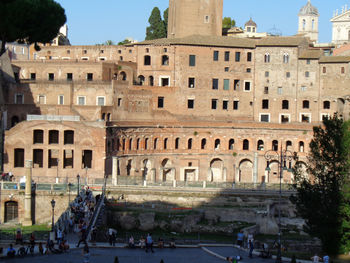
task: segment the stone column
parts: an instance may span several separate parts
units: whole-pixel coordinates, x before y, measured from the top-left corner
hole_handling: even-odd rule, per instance
[[[118,163],[118,158],[116,157],[112,157],[112,183],[115,187],[118,184],[117,179]]]
[[[255,151],[254,156],[253,172],[253,182],[255,185],[258,181],[258,153],[256,152]]]
[[[25,164],[26,170],[26,176],[25,191],[24,210],[24,220],[22,223],[23,226],[30,226],[33,224],[32,219],[31,207],[32,187],[32,161],[30,160],[26,160]]]
[[[152,182],[156,182],[156,170],[157,169],[153,168],[151,170],[151,180]]]
[[[227,169],[225,166],[223,169],[223,173],[222,177],[223,175],[222,180],[223,182],[227,182]]]

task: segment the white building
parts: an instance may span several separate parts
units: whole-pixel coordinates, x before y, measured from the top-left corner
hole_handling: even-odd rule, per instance
[[[339,14],[337,9],[333,14],[333,18],[330,20],[332,23],[332,43],[339,45],[345,44],[350,42],[350,8],[349,11],[346,5],[343,8]]]
[[[300,11],[298,15],[299,17],[298,35],[303,35],[310,38],[311,41],[318,42],[318,22],[319,14],[317,8],[312,5],[310,0],[308,0],[308,3],[300,9]]]

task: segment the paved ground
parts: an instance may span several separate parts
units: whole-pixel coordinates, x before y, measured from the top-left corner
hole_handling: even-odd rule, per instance
[[[221,258],[217,257],[210,252],[213,252],[225,257],[231,255],[236,255],[240,254],[243,258],[242,263],[271,263],[275,261],[271,260],[267,260],[256,257],[249,259],[246,253],[235,249],[231,247],[209,247],[205,248],[181,248],[171,249],[167,248],[163,249],[155,249],[155,253],[145,253],[145,251],[140,249],[112,248],[91,248],[91,256],[90,263],[114,263],[114,257],[118,256],[120,263],[159,263],[162,258],[165,263],[221,263],[226,262]],[[81,249],[72,249],[70,252],[58,255],[47,255],[41,256],[37,255],[33,256],[27,256],[23,258],[7,259],[2,259],[3,262],[10,263],[14,263],[18,262],[23,263],[31,262],[40,263],[76,263],[83,262],[81,253]]]

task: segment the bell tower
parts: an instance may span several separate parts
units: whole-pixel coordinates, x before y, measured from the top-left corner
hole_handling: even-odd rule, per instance
[[[169,0],[168,30],[168,38],[179,38],[191,35],[221,36],[222,34],[223,1],[224,0]]]
[[[300,11],[298,15],[299,17],[299,22],[298,33],[310,38],[311,41],[318,42],[318,22],[319,14],[317,8],[312,5],[310,0],[308,0],[308,3],[300,9]]]

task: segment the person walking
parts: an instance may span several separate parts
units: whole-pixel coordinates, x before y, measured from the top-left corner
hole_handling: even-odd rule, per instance
[[[249,258],[252,258],[253,256],[254,245],[252,241],[250,239],[249,241],[249,245],[248,243],[249,247]]]
[[[150,249],[152,253],[154,253],[153,248],[153,244],[152,233],[150,233],[147,235],[146,242],[146,253],[148,253],[148,249]]]
[[[318,263],[321,259],[316,253],[313,257],[311,257],[312,262],[314,263]]]
[[[241,247],[243,246],[244,234],[242,230],[240,230],[240,231],[237,235],[237,244],[240,248]]]

